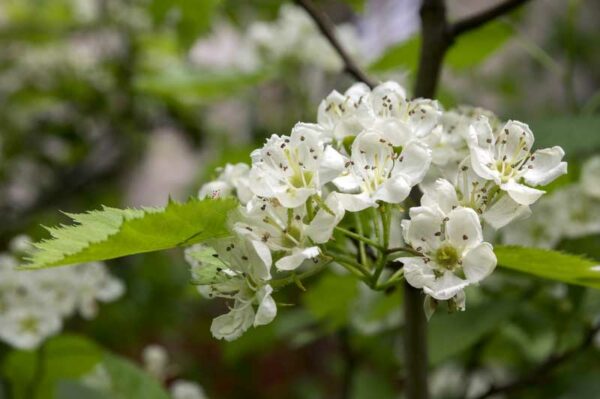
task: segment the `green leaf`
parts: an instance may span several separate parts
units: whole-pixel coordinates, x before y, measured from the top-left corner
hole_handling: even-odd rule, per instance
[[[428,340],[430,348],[430,364],[436,364],[469,348],[485,335],[495,330],[501,322],[509,318],[518,308],[517,303],[506,301],[498,301],[469,307],[465,312],[448,314],[439,312],[434,315],[429,323],[428,332]]]
[[[537,120],[531,121],[530,126],[536,137],[535,147],[542,148],[558,145],[562,147],[566,152],[567,156],[574,157],[581,155],[581,153],[588,153],[600,148],[600,116],[572,116],[556,117],[548,116]]]
[[[136,89],[142,93],[162,97],[168,100],[185,104],[195,104],[228,96],[257,85],[269,77],[269,73],[265,71],[251,72],[242,72],[234,70],[217,72],[196,70],[185,68],[172,68],[165,72],[149,73],[138,78],[135,82]]]
[[[366,0],[344,0],[343,2],[349,5],[354,11],[358,13],[362,13],[364,11],[365,7]]]
[[[600,289],[600,267],[597,261],[593,261],[581,256],[569,254],[557,251],[535,248],[529,248],[514,246],[496,246],[494,250],[498,259],[498,264],[503,267],[517,271],[534,275],[540,277],[559,281],[571,284],[585,286]]]
[[[33,381],[37,366],[42,372],[42,377],[38,383],[36,399],[52,398],[55,386],[60,380],[79,378],[88,373],[102,360],[102,349],[92,342],[83,337],[74,335],[61,335],[47,341],[42,352],[26,351],[12,351],[6,357],[2,366],[2,374],[10,383],[12,391],[12,397],[16,399],[25,398],[28,392],[30,385]]]
[[[149,7],[156,23],[164,23],[167,19],[169,23],[175,22],[175,26],[178,35],[184,46],[189,46],[197,39],[200,34],[206,31],[210,28],[212,18],[216,12],[221,0],[152,0]]]
[[[513,34],[511,28],[500,22],[494,22],[474,31],[461,35],[448,51],[446,58],[447,65],[456,70],[469,68],[477,65],[483,61],[502,46]],[[369,68],[371,72],[384,72],[400,68],[408,70],[414,74],[417,68],[421,41],[421,36],[417,35],[389,49],[378,59],[371,64]]]
[[[308,309],[316,318],[321,320],[327,324],[327,326],[333,329],[344,325],[349,319],[350,306],[358,294],[358,281],[355,277],[348,275],[338,275],[330,273],[325,275],[314,284],[309,287],[303,298],[304,302]]]
[[[105,207],[101,210],[80,214],[67,214],[76,224],[48,229],[53,238],[36,243],[37,249],[32,252],[24,268],[33,269],[110,259],[134,254],[154,251],[189,245],[213,238],[228,236],[226,223],[228,212],[236,207],[237,202],[234,198],[222,199],[209,199],[201,200],[193,198],[184,203],[170,201],[165,208],[121,209]]]
[[[469,68],[478,65],[503,46],[508,39],[512,36],[514,32],[507,24],[500,22],[491,22],[476,30],[460,36],[448,51],[446,57],[446,61],[449,66],[457,70]]]
[[[102,363],[110,378],[111,384],[110,388],[111,398],[116,399],[144,398],[145,399],[169,399],[169,395],[163,390],[158,381],[129,361],[123,358],[105,352],[103,363]]]

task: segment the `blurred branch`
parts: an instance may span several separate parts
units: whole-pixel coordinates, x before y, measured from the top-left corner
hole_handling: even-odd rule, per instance
[[[454,38],[462,34],[475,29],[505,14],[506,14],[530,0],[508,0],[491,8],[473,16],[464,19],[451,24],[449,32],[452,38]]]
[[[328,16],[317,8],[311,0],[295,0],[296,4],[303,8],[312,18],[317,25],[319,29],[335,50],[343,61],[344,67],[344,71],[355,78],[356,80],[367,84],[370,88],[374,88],[374,84],[371,80],[357,65],[352,59],[343,47],[337,38],[335,32],[335,26]]]
[[[492,386],[485,392],[475,399],[485,399],[494,395],[511,393],[531,386],[531,385],[542,381],[557,368],[562,365],[575,356],[586,350],[593,342],[595,337],[600,331],[600,323],[593,327],[589,328],[580,344],[571,349],[559,354],[555,353],[550,355],[546,360],[527,374],[515,380],[504,385]]]

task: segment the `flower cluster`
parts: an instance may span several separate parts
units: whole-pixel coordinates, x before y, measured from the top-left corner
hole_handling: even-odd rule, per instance
[[[212,332],[216,338],[235,339],[250,327],[270,323],[276,315],[276,304],[272,297],[273,290],[311,275],[331,261],[363,279],[372,289],[385,289],[404,278],[412,286],[423,289],[431,305],[446,300],[453,309],[465,309],[465,287],[483,280],[495,269],[496,259],[491,245],[483,240],[482,225],[487,224],[496,230],[530,214],[530,207],[544,192],[537,187],[548,183],[567,171],[560,147],[533,151],[533,133],[526,124],[514,121],[502,123],[490,112],[474,108],[462,108],[446,111],[436,101],[425,99],[409,100],[403,88],[394,82],[385,82],[371,90],[364,84],[356,84],[343,94],[334,91],[319,104],[317,123],[298,123],[288,135],[273,135],[251,155],[251,165],[227,165],[215,179],[200,190],[200,197],[238,196],[240,208],[230,219],[232,237],[189,249],[187,254],[195,281],[201,286],[200,291],[208,297],[222,297],[232,301],[230,312],[213,320]],[[423,194],[419,205],[416,201],[419,187]]]
[[[17,270],[18,263],[17,256],[25,253],[29,244],[28,237],[18,236],[11,243],[12,253],[0,254],[0,339],[14,347],[22,349],[33,349],[50,336],[59,332],[62,326],[62,320],[76,313],[87,319],[95,318],[98,310],[98,302],[112,302],[124,293],[124,286],[121,281],[110,275],[104,264],[98,262],[83,264],[70,268],[64,268],[52,270],[26,271]]]

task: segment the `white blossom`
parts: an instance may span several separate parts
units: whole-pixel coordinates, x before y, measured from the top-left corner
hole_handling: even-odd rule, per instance
[[[471,126],[469,134],[469,143],[472,167],[476,174],[484,179],[493,181],[515,201],[519,204],[527,206],[532,204],[543,195],[544,191],[532,187],[549,183],[567,171],[567,163],[561,161],[565,152],[557,146],[532,152],[532,147],[534,140],[533,134],[526,124],[515,121],[509,121],[500,129],[493,131],[486,117],[481,117],[479,121]]]
[[[172,383],[169,390],[171,394],[172,399],[208,399],[202,387],[198,384],[194,382],[185,380],[177,380]]]
[[[303,205],[309,197],[319,193],[322,186],[336,177],[341,173],[344,167],[344,159],[332,146],[325,146],[321,135],[316,126],[300,123],[295,126],[290,136],[280,136],[274,135],[270,138],[262,149],[256,150],[252,153],[253,164],[250,173],[250,187],[255,195],[268,198],[276,198],[285,208],[293,208]]]
[[[219,176],[215,180],[203,185],[198,194],[199,198],[220,198],[235,195],[240,201],[243,204],[247,203],[253,196],[248,177],[250,168],[247,164],[241,163],[236,164],[227,164],[222,168],[218,170]]]
[[[596,199],[600,200],[600,156],[596,155],[585,162],[582,167],[581,176],[581,183],[584,193],[589,196]]]
[[[445,214],[436,209],[425,207],[411,208],[411,218],[402,222],[405,240],[411,247],[423,256],[405,257],[396,259],[404,264],[404,275],[407,282],[416,288],[422,288],[426,294],[438,300],[448,300],[459,297],[458,307],[463,306],[462,291],[471,284],[477,283],[489,275],[494,269],[496,265],[496,258],[490,244],[483,241],[482,229],[477,214],[471,208],[457,207]]]

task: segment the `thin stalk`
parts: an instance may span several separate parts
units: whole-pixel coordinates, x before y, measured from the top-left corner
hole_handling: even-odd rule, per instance
[[[338,226],[334,229],[344,234],[349,237],[353,238],[359,241],[363,244],[367,244],[379,250],[383,250],[380,244],[366,237],[359,233],[359,234],[353,232],[344,228]],[[363,254],[361,254],[361,261],[364,261],[366,265],[366,252],[363,259]],[[363,250],[360,252],[364,252],[364,248]]]
[[[387,281],[375,287],[375,290],[382,291],[383,291],[401,282],[403,277],[404,269],[400,269],[394,273]]]
[[[404,354],[406,373],[406,397],[409,399],[428,399],[429,397],[427,378],[428,356],[427,349],[427,322],[425,314],[423,310],[423,297],[421,291],[404,282],[404,312],[405,316],[404,329]]]
[[[45,370],[45,346],[43,343],[36,351],[35,367],[33,376],[31,381],[27,388],[26,395],[26,399],[32,399],[36,398],[41,383],[44,376]]]
[[[324,267],[333,261],[333,258],[327,256],[324,261],[312,268],[302,273],[298,274],[294,273],[284,278],[271,280],[270,284],[274,289],[278,289],[305,279],[314,275],[323,270]]]

